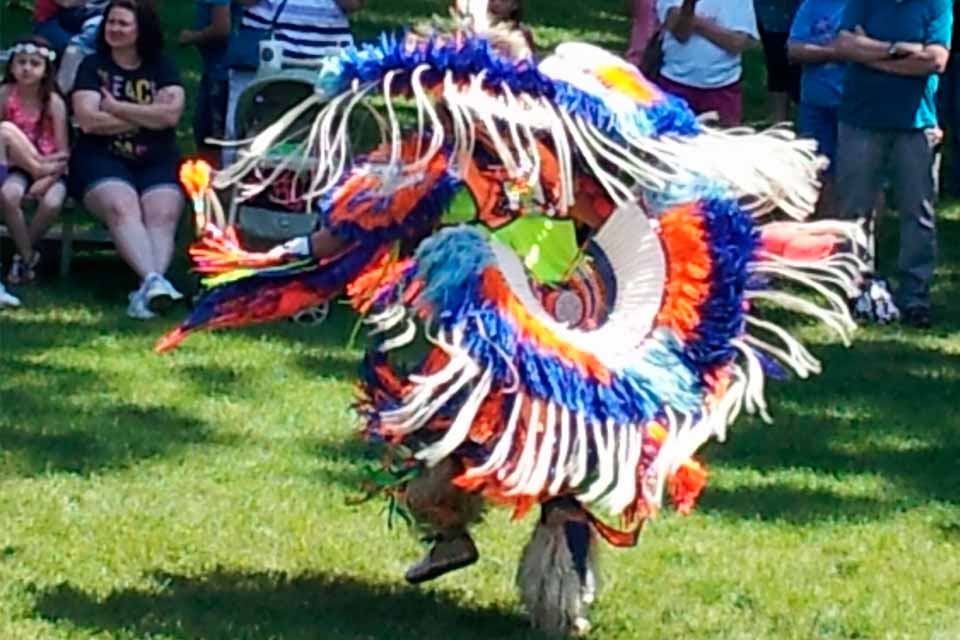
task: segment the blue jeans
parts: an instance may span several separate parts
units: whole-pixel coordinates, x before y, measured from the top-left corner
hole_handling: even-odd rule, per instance
[[[844,217],[852,219],[871,217],[883,182],[885,167],[889,164],[900,225],[898,266],[899,276],[898,302],[902,309],[930,307],[929,290],[934,273],[936,254],[935,213],[934,204],[935,194],[933,174],[934,149],[925,130],[882,130],[864,129],[841,122],[839,126],[836,181]]]
[[[801,137],[813,139],[817,142],[819,153],[827,157],[830,162],[826,173],[832,175],[835,170],[839,117],[839,108],[818,106],[802,102],[799,107],[797,121],[797,132]]]

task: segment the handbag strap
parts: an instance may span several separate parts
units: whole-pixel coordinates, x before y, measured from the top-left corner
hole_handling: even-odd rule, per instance
[[[288,0],[281,0],[276,11],[275,12],[271,21],[269,32],[272,37],[274,31],[278,23],[280,17],[288,2]]]

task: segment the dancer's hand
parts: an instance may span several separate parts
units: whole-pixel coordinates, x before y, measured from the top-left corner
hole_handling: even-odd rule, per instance
[[[267,253],[268,256],[275,259],[280,259],[292,257],[299,258],[306,258],[312,256],[312,252],[310,235],[294,238],[282,244],[271,248]]]

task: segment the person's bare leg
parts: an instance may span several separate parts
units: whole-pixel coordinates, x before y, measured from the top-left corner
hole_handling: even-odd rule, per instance
[[[84,197],[84,205],[107,225],[121,256],[142,281],[148,274],[158,270],[149,233],[144,225],[140,202],[138,195],[132,186],[120,180],[107,180],[93,187]]]
[[[768,107],[771,121],[775,124],[788,121],[790,118],[790,98],[787,92],[768,92]]]
[[[34,247],[44,236],[58,216],[66,198],[66,187],[62,181],[58,181],[48,188],[39,200],[37,209],[29,226],[29,234],[31,243]]]
[[[155,187],[141,196],[140,202],[143,213],[143,220],[150,242],[154,258],[155,271],[161,275],[165,273],[170,265],[174,250],[175,237],[178,221],[184,206],[184,199],[179,188],[171,186]]]
[[[27,193],[27,197],[33,198],[39,201],[55,183],[62,177],[56,173],[54,174],[47,175],[34,181]]]
[[[27,185],[22,175],[10,175],[0,187],[0,207],[2,207],[4,220],[17,248],[19,255],[29,264],[32,259],[33,249],[28,229],[22,209],[22,202],[26,191]]]
[[[7,164],[20,168],[28,173],[34,178],[38,178],[55,173],[64,169],[67,154],[59,153],[46,156],[42,156],[33,144],[20,129],[10,122],[1,122],[0,127],[0,144],[5,148]]]

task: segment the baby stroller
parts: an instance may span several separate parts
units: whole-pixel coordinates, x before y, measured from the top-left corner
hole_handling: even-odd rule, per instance
[[[312,169],[309,158],[295,158],[287,171],[289,175],[267,190],[247,198],[241,198],[239,193],[235,193],[230,205],[228,222],[234,226],[245,245],[262,250],[292,238],[310,233],[317,225],[318,216],[294,190],[292,184],[294,177],[308,177]],[[235,120],[235,130],[239,140],[251,138],[281,114],[311,95],[314,91],[315,72],[308,69],[292,69],[270,70],[262,67],[256,78],[238,98]],[[266,172],[274,169],[295,145],[297,141],[291,141],[275,150],[259,164],[259,171]],[[316,114],[318,107],[303,114],[303,122],[309,124]],[[240,157],[245,153],[241,146]]]
[[[242,243],[249,248],[262,250],[299,236],[307,235],[316,229],[319,216],[297,192],[296,183],[308,183],[312,170],[311,158],[297,157],[285,169],[282,179],[278,180],[266,190],[246,197],[236,190],[232,195],[228,212],[228,223],[234,227]],[[239,140],[250,139],[279,116],[314,93],[314,82],[317,72],[311,63],[297,67],[287,67],[262,63],[255,79],[239,96],[233,125]],[[298,141],[292,140],[274,150],[258,164],[258,172],[271,172],[284,159],[291,161],[290,152],[294,150]],[[302,310],[293,320],[302,324],[318,324],[327,318],[328,305]],[[304,134],[321,106],[318,106],[302,114]],[[238,157],[242,158],[245,151],[241,146]]]

